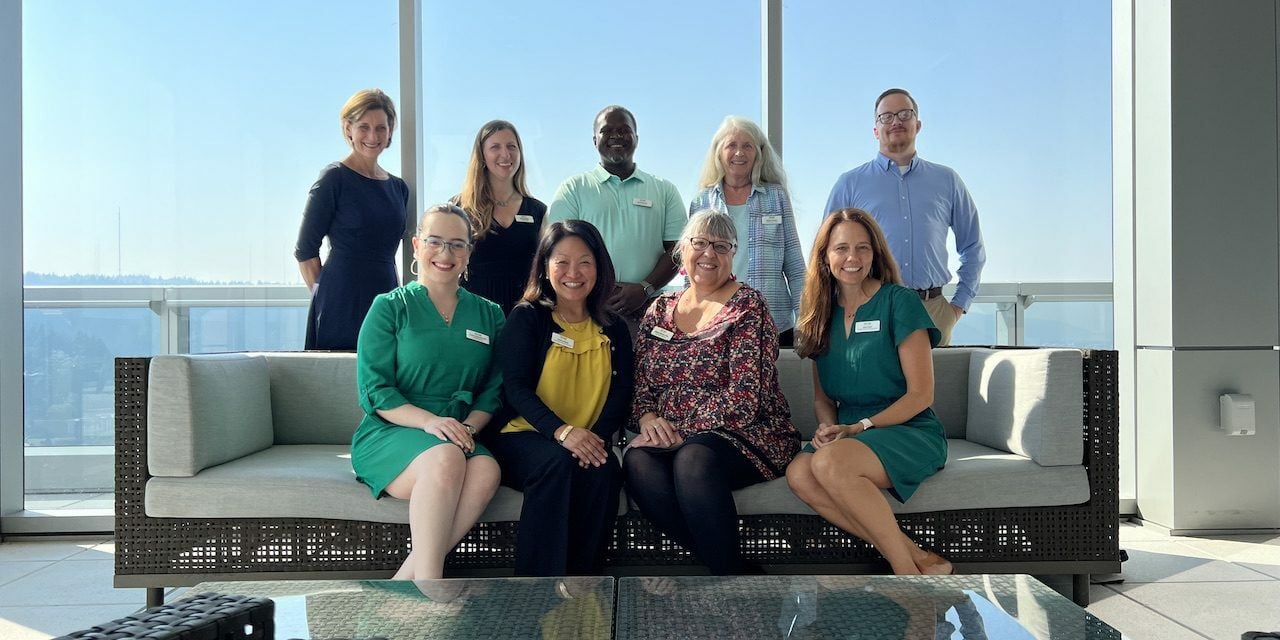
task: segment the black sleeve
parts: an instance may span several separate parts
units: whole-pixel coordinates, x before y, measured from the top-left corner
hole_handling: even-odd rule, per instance
[[[302,221],[295,247],[294,256],[299,263],[318,257],[322,241],[328,233],[337,210],[338,188],[337,165],[330,165],[324,169],[309,191],[304,209]]]
[[[550,339],[540,319],[543,311],[527,304],[520,304],[512,310],[497,343],[498,351],[501,355],[503,378],[503,397],[513,411],[523,417],[540,432],[553,439],[555,430],[565,423],[537,396],[536,389],[545,359],[545,342]]]
[[[634,390],[635,373],[633,343],[625,321],[620,317],[614,315],[612,324],[604,330],[611,342],[612,369],[616,373],[612,378],[609,391],[600,415],[592,430],[608,442],[617,431],[629,420]]]

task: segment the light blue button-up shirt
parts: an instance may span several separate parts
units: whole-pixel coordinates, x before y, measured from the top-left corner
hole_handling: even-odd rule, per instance
[[[947,285],[951,281],[946,244],[949,229],[954,233],[959,262],[957,291],[950,303],[967,311],[978,290],[980,275],[985,262],[985,253],[976,207],[960,176],[951,168],[914,157],[904,174],[888,156],[878,153],[876,159],[841,175],[832,190],[825,209],[829,213],[845,207],[856,207],[870,212],[883,229],[906,286],[913,289],[926,289]]]

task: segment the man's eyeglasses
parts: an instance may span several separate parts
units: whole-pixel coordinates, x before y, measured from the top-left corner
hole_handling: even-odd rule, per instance
[[[452,253],[465,253],[472,248],[472,244],[461,240],[455,240],[447,241],[437,236],[428,236],[421,239],[431,251],[437,252],[446,247]]]
[[[727,255],[736,248],[737,244],[725,241],[711,241],[705,238],[699,237],[694,237],[689,239],[690,246],[696,251],[704,251],[709,245],[716,254]]]
[[[915,110],[911,109],[904,109],[895,113],[891,112],[881,113],[876,116],[876,121],[883,125],[891,124],[895,118],[899,121],[903,123],[909,122],[915,118],[916,114]]]

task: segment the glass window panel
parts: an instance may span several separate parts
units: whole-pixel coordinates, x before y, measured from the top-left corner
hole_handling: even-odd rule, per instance
[[[792,181],[802,239],[813,238],[833,183],[840,174],[873,159],[879,146],[873,135],[874,100],[885,88],[904,87],[917,97],[922,128],[916,143],[920,157],[952,167],[963,178],[979,209],[987,256],[983,282],[1106,281],[1111,280],[1111,3],[1099,0],[1076,3],[1023,3],[983,1],[964,3],[904,2],[890,6],[858,0],[844,3],[789,2],[784,5],[784,78],[785,159]]]
[[[380,87],[399,102],[398,2],[391,0],[354,4],[325,0],[303,4],[230,0],[162,1],[53,0],[23,3],[23,264],[25,286],[65,285],[72,309],[26,309],[25,425],[27,448],[111,445],[111,358],[120,355],[149,355],[171,347],[161,336],[180,336],[174,345],[186,344],[180,314],[167,308],[95,309],[117,284],[154,286],[300,284],[302,279],[292,253],[306,196],[322,167],[349,154],[337,117],[343,103],[360,88]],[[306,310],[268,307],[252,296],[190,314],[192,346],[202,351],[301,347]],[[379,161],[392,174],[400,174],[399,147],[395,142]],[[27,455],[28,469],[48,461]]]
[[[1073,301],[1069,302],[1037,302],[1026,308],[1024,338],[1026,344],[1038,346],[1063,346],[1104,349],[1114,349],[1113,306],[1110,301]]]
[[[1010,344],[1010,338],[1004,329],[1004,317],[999,310],[1000,305],[993,303],[975,303],[954,327],[950,344],[955,345],[980,345],[984,346],[1006,344]]]
[[[507,119],[517,126],[524,144],[527,179],[533,196],[549,204],[559,183],[600,163],[592,138],[594,117],[603,106],[619,104],[634,112],[639,137],[635,159],[640,169],[672,181],[686,203],[692,198],[702,162],[713,133],[727,114],[746,116],[759,122],[761,100],[760,3],[681,2],[677,0],[657,0],[640,7],[623,3],[516,3],[488,1],[465,3],[430,2],[423,5],[424,122],[425,196],[429,202],[443,201],[459,192],[476,132],[489,119]]]

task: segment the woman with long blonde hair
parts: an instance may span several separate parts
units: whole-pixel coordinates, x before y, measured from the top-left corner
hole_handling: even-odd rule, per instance
[[[482,126],[475,138],[466,176],[460,193],[451,200],[470,215],[475,235],[475,247],[468,273],[463,275],[462,286],[471,292],[494,301],[507,313],[521,297],[538,243],[538,236],[547,208],[545,204],[530,195],[526,186],[523,143],[514,125],[504,120],[493,120]]]

